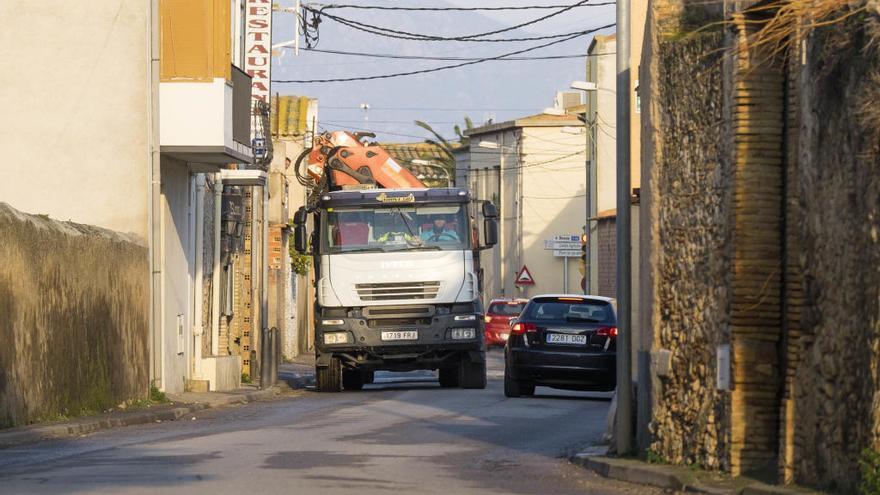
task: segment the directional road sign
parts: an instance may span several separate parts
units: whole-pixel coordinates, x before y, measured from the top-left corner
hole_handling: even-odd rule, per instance
[[[576,258],[581,256],[581,252],[580,249],[555,249],[552,254],[556,257],[567,257],[565,258],[571,257]]]

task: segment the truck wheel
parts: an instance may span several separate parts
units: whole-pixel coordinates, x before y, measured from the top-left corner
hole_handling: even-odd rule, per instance
[[[467,356],[463,356],[461,360],[460,369],[460,375],[459,379],[461,387],[465,389],[485,389],[487,385],[487,378],[485,356],[482,362],[472,362]]]
[[[456,367],[448,367],[444,368],[439,368],[439,381],[441,387],[446,388],[457,387],[459,384],[459,369]]]
[[[316,392],[340,392],[342,389],[342,362],[336,357],[330,359],[330,364],[325,367],[316,367]]]
[[[360,370],[342,370],[342,383],[344,390],[354,391],[363,390],[365,379],[365,373]]]
[[[504,392],[506,397],[511,397],[530,396],[534,395],[535,385],[530,383],[517,380],[511,377],[506,368],[505,367],[504,380]]]

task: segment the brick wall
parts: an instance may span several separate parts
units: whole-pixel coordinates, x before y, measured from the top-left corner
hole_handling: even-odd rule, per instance
[[[731,354],[733,390],[732,394],[731,473],[735,475],[751,471],[775,472],[777,459],[780,379],[779,347],[782,335],[783,229],[783,178],[784,80],[782,60],[761,49],[751,48],[753,34],[757,29],[756,19],[747,16],[738,26],[734,51],[732,96],[734,177],[731,215],[733,251],[732,255]]]

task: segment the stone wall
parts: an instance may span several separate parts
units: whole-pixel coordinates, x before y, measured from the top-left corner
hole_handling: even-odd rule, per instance
[[[148,358],[148,264],[147,249],[142,242],[125,235],[87,225],[55,221],[39,215],[27,215],[0,203],[0,315],[0,426],[9,426],[106,409],[126,400],[146,397],[149,389]]]
[[[645,275],[652,285],[644,305],[654,350],[670,350],[671,358],[669,373],[658,378],[654,387],[651,417],[652,451],[672,463],[695,464],[712,469],[728,469],[730,393],[716,390],[716,345],[729,341],[728,324],[730,166],[724,149],[721,47],[724,39],[719,32],[683,38],[656,36],[656,24],[650,24],[648,39],[652,44],[642,78],[647,81],[647,93],[643,93],[643,117],[648,123],[642,133],[648,141],[643,157],[651,163],[643,174],[643,184],[649,183],[646,218],[651,224],[642,249],[650,259]]]
[[[815,31],[808,48],[808,62],[801,72],[801,95],[802,117],[799,164],[800,172],[792,186],[797,190],[799,217],[795,226],[803,248],[800,260],[805,282],[805,303],[802,320],[801,357],[794,375],[794,481],[852,494],[858,479],[857,460],[859,452],[868,446],[880,451],[880,240],[880,120],[876,107],[880,94],[880,22],[876,15]]]

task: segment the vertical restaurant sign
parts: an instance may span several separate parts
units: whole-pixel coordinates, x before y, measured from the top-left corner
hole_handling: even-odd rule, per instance
[[[252,77],[252,106],[258,101],[270,103],[271,34],[272,0],[246,0],[245,64],[245,72]]]

